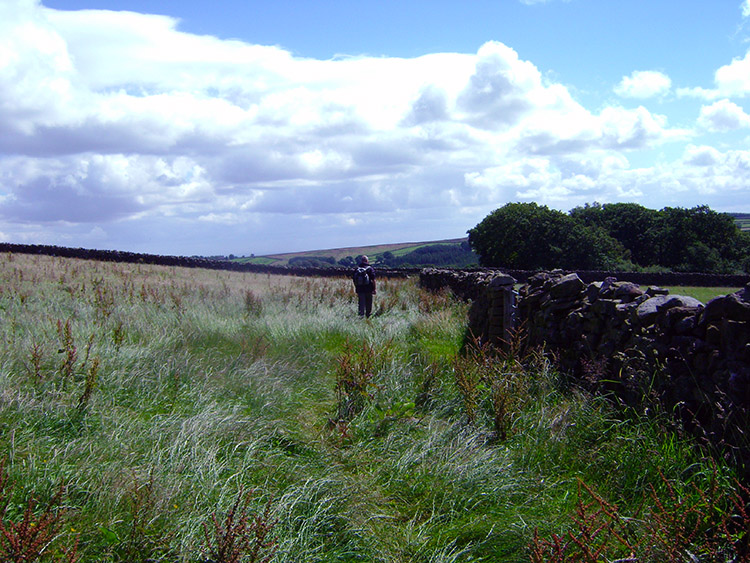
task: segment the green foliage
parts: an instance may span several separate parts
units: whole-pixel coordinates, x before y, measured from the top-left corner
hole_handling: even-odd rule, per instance
[[[633,203],[589,204],[575,208],[566,214],[532,203],[513,203],[496,210],[469,232],[469,240],[483,265],[527,269],[555,268],[616,270],[621,269],[660,269],[671,271],[715,273],[750,272],[750,233],[742,232],[734,218],[729,214],[716,212],[704,205],[689,209],[666,207],[657,211]]]
[[[288,265],[292,267],[329,267],[335,265],[336,261],[333,257],[327,256],[302,256],[298,257],[289,258]]]
[[[478,256],[482,266],[499,266],[517,269],[568,268],[593,269],[612,269],[617,262],[627,258],[627,253],[620,244],[597,225],[582,225],[566,214],[535,203],[511,203],[494,211],[474,228],[469,230],[469,243]]]
[[[466,241],[459,243],[446,243],[426,245],[398,256],[389,251],[384,252],[379,258],[377,263],[389,267],[424,267],[428,266],[437,267],[467,268],[478,265],[478,258]]]

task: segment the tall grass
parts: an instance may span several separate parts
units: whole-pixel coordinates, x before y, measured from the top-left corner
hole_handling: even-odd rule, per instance
[[[738,490],[727,468],[711,465],[696,447],[665,422],[616,411],[604,399],[560,387],[553,367],[542,354],[517,348],[509,355],[463,350],[466,307],[447,294],[423,293],[412,280],[382,280],[371,319],[359,319],[348,279],[312,279],[140,265],[126,265],[9,254],[0,257],[0,458],[4,460],[0,521],[6,529],[47,516],[55,532],[34,548],[37,561],[377,561],[381,562],[524,561],[544,556],[546,543],[580,530],[581,482],[623,518],[643,513],[677,491],[707,490],[716,485],[729,496]]]

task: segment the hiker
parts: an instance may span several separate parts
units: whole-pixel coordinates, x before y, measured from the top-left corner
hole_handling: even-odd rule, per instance
[[[359,264],[352,276],[358,298],[358,313],[360,317],[365,317],[369,318],[372,312],[373,296],[376,292],[375,272],[370,264],[367,256],[364,255],[360,257]]]

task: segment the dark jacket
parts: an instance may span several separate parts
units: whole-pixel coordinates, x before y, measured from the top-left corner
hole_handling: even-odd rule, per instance
[[[365,267],[371,280],[370,284],[362,286],[354,286],[357,293],[376,293],[375,270],[368,264],[361,264],[357,267]],[[352,280],[354,280],[354,272],[352,275]]]

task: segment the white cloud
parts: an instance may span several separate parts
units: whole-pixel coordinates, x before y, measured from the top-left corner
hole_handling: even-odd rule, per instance
[[[743,0],[743,1],[741,5],[742,16],[745,17],[750,17],[750,0]]]
[[[719,150],[709,146],[698,146],[690,145],[685,151],[683,157],[683,161],[686,165],[695,166],[711,166],[717,164],[723,158]]]
[[[623,77],[622,81],[613,89],[617,94],[623,97],[644,99],[667,94],[671,88],[671,80],[668,76],[661,72],[655,71],[635,71],[629,76]]]
[[[715,74],[715,82],[718,90],[725,96],[744,96],[750,93],[750,51],[741,59],[735,59],[729,64],[718,69]]]
[[[685,87],[677,89],[678,96],[685,97],[694,97],[709,100],[714,100],[720,98],[744,97],[750,94],[750,51],[742,58],[736,58],[730,63],[721,67],[715,72],[714,78],[715,88],[691,87],[689,88]]]
[[[626,154],[688,136],[645,108],[605,107],[595,113],[580,104],[565,86],[547,80],[532,62],[521,59],[513,48],[498,42],[486,42],[475,54],[439,53],[412,58],[354,57],[323,61],[296,57],[282,49],[183,33],[171,17],[93,10],[66,12],[47,9],[30,0],[10,0],[11,10],[0,4],[0,221],[0,231],[20,239],[46,233],[44,242],[79,240],[113,241],[122,250],[146,248],[158,238],[169,253],[177,244],[206,246],[244,237],[272,245],[275,235],[290,237],[304,225],[323,238],[335,224],[377,237],[373,224],[406,230],[429,223],[445,227],[452,220],[461,232],[472,225],[460,224],[454,206],[462,206],[465,222],[511,199],[527,198],[563,205],[648,194],[651,180],[671,185],[667,173],[631,170]],[[623,95],[663,95],[671,88],[667,75],[650,71],[634,74],[621,84]],[[704,108],[701,119],[705,127],[718,128],[748,117],[727,103]]]
[[[738,105],[728,100],[724,99],[717,102],[709,106],[702,106],[697,124],[707,130],[715,132],[725,132],[741,128],[750,126],[750,116]]]

